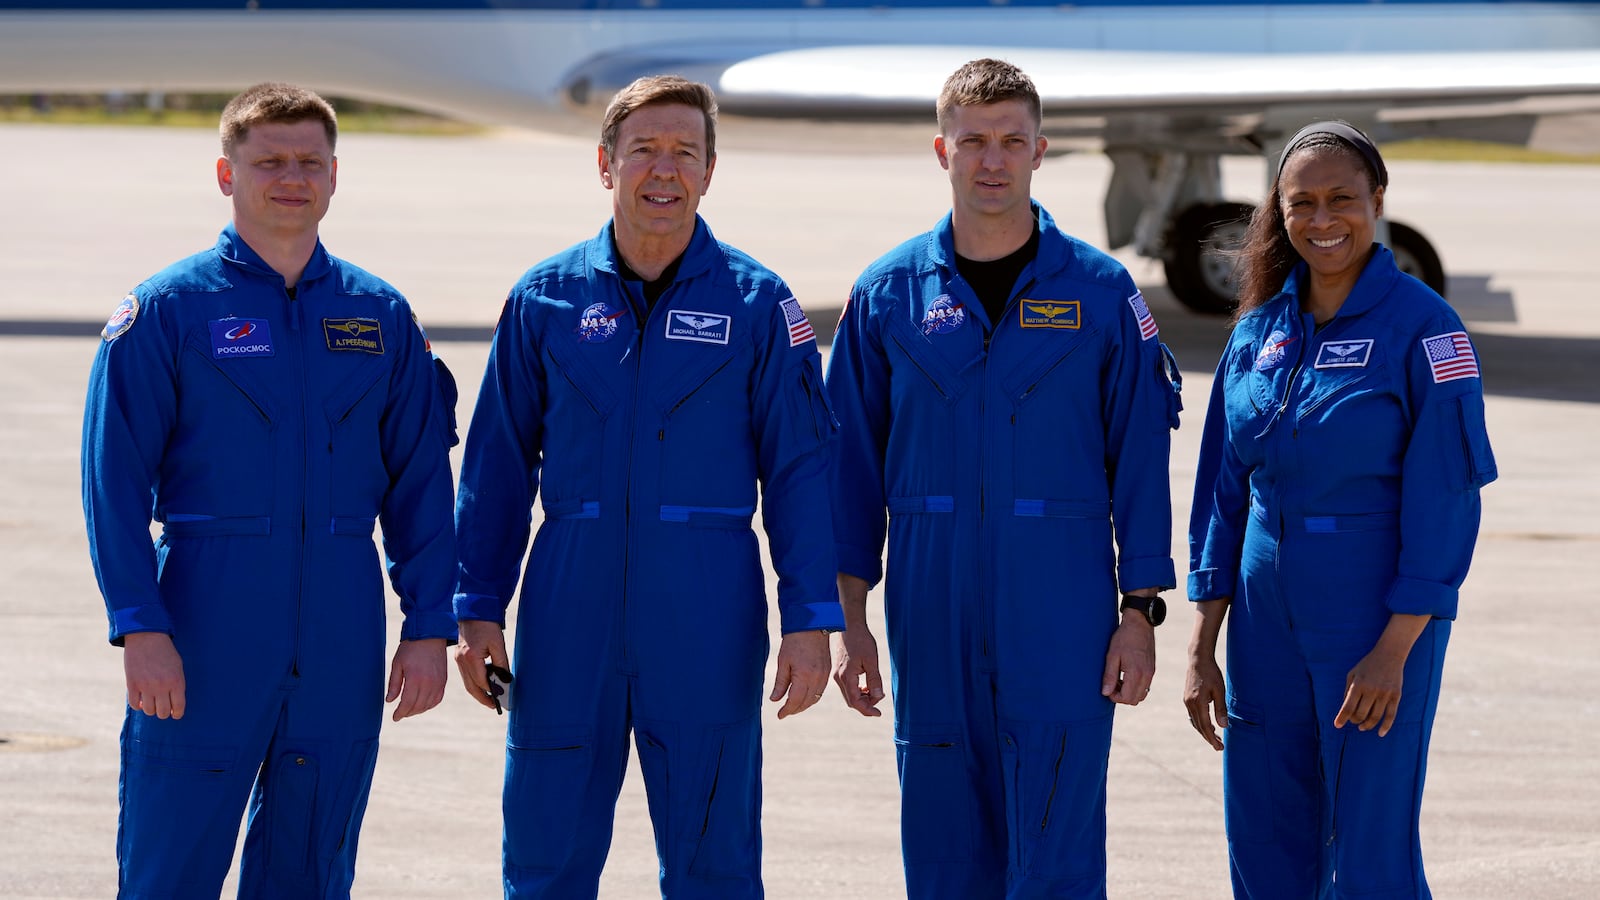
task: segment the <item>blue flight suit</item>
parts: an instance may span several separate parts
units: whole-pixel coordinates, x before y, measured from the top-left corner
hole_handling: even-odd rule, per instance
[[[672,897],[760,897],[760,709],[768,643],[765,583],[752,523],[759,482],[783,632],[841,628],[826,478],[834,421],[822,391],[820,360],[811,327],[785,284],[753,259],[722,243],[699,219],[674,281],[648,309],[636,283],[622,280],[609,222],[597,236],[535,266],[515,285],[501,315],[467,442],[456,513],[462,561],[455,609],[459,618],[504,622],[529,536],[532,504],[538,494],[544,515],[528,559],[518,610],[504,796],[503,877],[508,898],[595,896],[628,755],[628,731],[635,734],[660,861],[662,895]]]
[[[842,425],[833,485],[840,571],[876,584],[887,531],[886,611],[902,801],[902,841],[908,891],[911,898],[1099,897],[1105,894],[1105,780],[1114,705],[1100,693],[1106,653],[1118,620],[1117,592],[1175,584],[1170,550],[1169,429],[1177,425],[1176,374],[1141,295],[1119,262],[1058,230],[1050,215],[1034,204],[1040,235],[1037,257],[1023,271],[1001,322],[991,323],[972,289],[956,271],[950,217],[876,261],[856,282],[833,345],[827,384]]]
[[[381,518],[389,572],[405,617],[401,639],[456,638],[449,600],[455,560],[445,405],[426,343],[405,300],[388,284],[316,247],[291,299],[281,278],[228,225],[212,249],[180,261],[136,287],[109,322],[91,372],[83,437],[83,497],[92,561],[108,610],[112,643],[133,632],[167,632],[183,659],[187,709],[182,719],[160,719],[129,709],[123,726],[118,853],[121,898],[216,897],[230,865],[241,813],[250,810],[238,892],[245,898],[347,897],[353,877],[357,838],[375,763],[385,690],[385,593],[372,533]],[[151,516],[163,526],[152,548]]]
[[[1435,292],[1398,270],[1390,250],[1379,245],[1335,317],[1318,329],[1298,305],[1305,265],[1294,270],[1280,294],[1240,320],[1219,363],[1203,437],[1190,528],[1192,601],[1232,597],[1227,636],[1228,725],[1224,753],[1225,810],[1235,896],[1243,898],[1428,898],[1417,831],[1427,752],[1448,636],[1481,518],[1478,489],[1498,476],[1485,430],[1482,386],[1474,351],[1458,317]],[[1388,735],[1331,726],[1344,700],[1347,674],[1376,644],[1393,612],[1434,617],[1408,654],[1399,713]]]

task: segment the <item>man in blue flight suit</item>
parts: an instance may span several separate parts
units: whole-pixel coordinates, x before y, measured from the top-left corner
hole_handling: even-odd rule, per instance
[[[823,695],[828,673],[828,631],[841,628],[827,487],[828,452],[835,425],[822,391],[820,359],[811,326],[784,282],[749,257],[715,239],[696,211],[715,164],[715,99],[709,87],[674,77],[649,77],[619,91],[606,112],[598,154],[600,182],[613,193],[614,218],[596,236],[532,268],[514,287],[502,312],[467,443],[456,512],[462,567],[455,604],[463,639],[456,656],[469,694],[495,708],[484,664],[508,665],[502,629],[530,532],[530,505],[539,493],[544,513],[523,580],[510,696],[503,869],[507,897],[595,897],[633,731],[655,832],[664,897],[760,897],[760,691],[768,649],[764,579],[751,524],[759,482],[783,634],[771,700],[786,699],[778,718],[803,711]]]
[[[1165,613],[1158,591],[1175,585],[1170,549],[1169,432],[1178,419],[1175,373],[1144,300],[1121,264],[1061,232],[1029,195],[1031,175],[1045,156],[1039,95],[1026,75],[1007,63],[978,59],[953,73],[940,95],[934,150],[953,187],[953,212],[932,231],[908,241],[869,267],[855,284],[833,346],[827,383],[842,424],[833,488],[842,598],[847,622],[834,674],[850,705],[870,716],[883,696],[876,643],[865,621],[866,593],[884,575],[880,560],[887,535],[886,619],[894,680],[895,734],[902,794],[902,842],[908,892],[912,898],[1103,897],[1105,893],[1105,784],[1114,703],[1138,704],[1154,675],[1154,627]]]
[[[122,734],[119,897],[217,897],[230,865],[241,815],[250,810],[239,880],[241,897],[346,897],[354,875],[356,843],[374,769],[384,698],[384,587],[371,533],[380,519],[391,578],[405,618],[386,689],[395,720],[427,711],[441,700],[446,678],[446,645],[456,637],[449,602],[454,559],[445,385],[407,303],[390,285],[324,251],[317,233],[336,183],[335,112],[321,97],[291,85],[263,83],[233,98],[222,113],[218,183],[234,214],[213,248],[176,263],[134,288],[108,321],[91,375],[84,426],[83,496],[92,560],[109,613],[111,641],[124,647],[128,708]],[[152,514],[163,529],[153,548],[149,533]]]

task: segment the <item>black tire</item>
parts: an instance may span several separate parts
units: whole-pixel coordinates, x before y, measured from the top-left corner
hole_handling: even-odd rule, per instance
[[[1245,236],[1254,206],[1235,201],[1192,205],[1176,219],[1168,235],[1169,254],[1164,264],[1168,287],[1183,305],[1196,312],[1207,314],[1228,314],[1237,304],[1236,284],[1233,277],[1234,259],[1228,252],[1238,248]]]
[[[1418,231],[1401,223],[1389,221],[1389,246],[1401,271],[1419,279],[1441,296],[1445,296],[1446,277],[1442,261],[1429,241]]]

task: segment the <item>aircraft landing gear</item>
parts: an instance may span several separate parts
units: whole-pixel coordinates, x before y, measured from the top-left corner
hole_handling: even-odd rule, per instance
[[[1209,314],[1228,314],[1236,304],[1236,287],[1233,276],[1234,260],[1230,253],[1242,244],[1254,206],[1233,201],[1192,205],[1174,221],[1166,241],[1169,254],[1163,262],[1168,285],[1176,298],[1187,307],[1197,312]]]

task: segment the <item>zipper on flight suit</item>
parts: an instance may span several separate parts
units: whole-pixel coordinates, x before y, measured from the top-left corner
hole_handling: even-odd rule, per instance
[[[990,637],[994,631],[993,612],[989,578],[989,556],[984,539],[988,530],[986,450],[988,442],[987,432],[982,425],[986,416],[990,345],[1002,324],[1009,319],[1009,313],[1015,306],[1019,298],[1033,287],[1037,279],[1031,278],[1020,288],[1015,290],[1008,299],[998,319],[984,335],[982,344],[983,352],[982,373],[978,398],[979,407],[978,494],[978,554],[980,570],[978,584],[982,655],[986,658],[991,656]],[[1015,423],[1014,413],[1010,420]]]
[[[297,679],[300,675],[298,665],[302,639],[308,529],[307,520],[309,462],[308,403],[306,392],[307,374],[305,370],[306,352],[302,342],[308,338],[302,322],[304,303],[298,300],[298,287],[292,294],[285,280],[283,288],[288,304],[288,321],[293,334],[289,344],[295,351],[293,371],[300,390],[300,436],[301,460],[299,481],[300,489],[299,506],[297,572],[298,587],[295,602],[294,647],[291,662],[291,675]]]
[[[618,274],[618,279],[623,297],[639,324],[635,331],[637,350],[634,363],[634,384],[629,399],[628,421],[629,425],[628,454],[624,492],[623,581],[617,620],[618,646],[623,672],[632,673],[632,657],[627,628],[630,591],[633,582],[631,549],[635,530],[633,483],[636,438],[638,433],[639,393],[643,369],[643,351],[649,324],[657,310],[664,307],[677,282],[669,285],[653,303],[645,302],[641,283],[639,299],[635,298],[626,281]],[[664,428],[658,432],[658,440],[664,440]]]
[[[1288,377],[1284,393],[1273,417],[1264,428],[1261,434],[1266,435],[1284,416],[1295,394],[1300,375],[1304,367],[1306,346],[1310,343],[1307,336],[1314,333],[1314,328],[1307,328],[1307,321],[1312,317],[1307,313],[1299,313],[1301,332],[1296,362]],[[1274,543],[1274,569],[1279,581],[1279,597],[1289,596],[1282,586],[1282,546],[1287,534],[1286,521],[1283,511],[1283,504],[1281,496],[1276,504],[1277,527]],[[1291,633],[1297,630],[1289,603],[1285,600],[1282,606],[1287,625]],[[1296,436],[1292,432],[1291,440]]]

